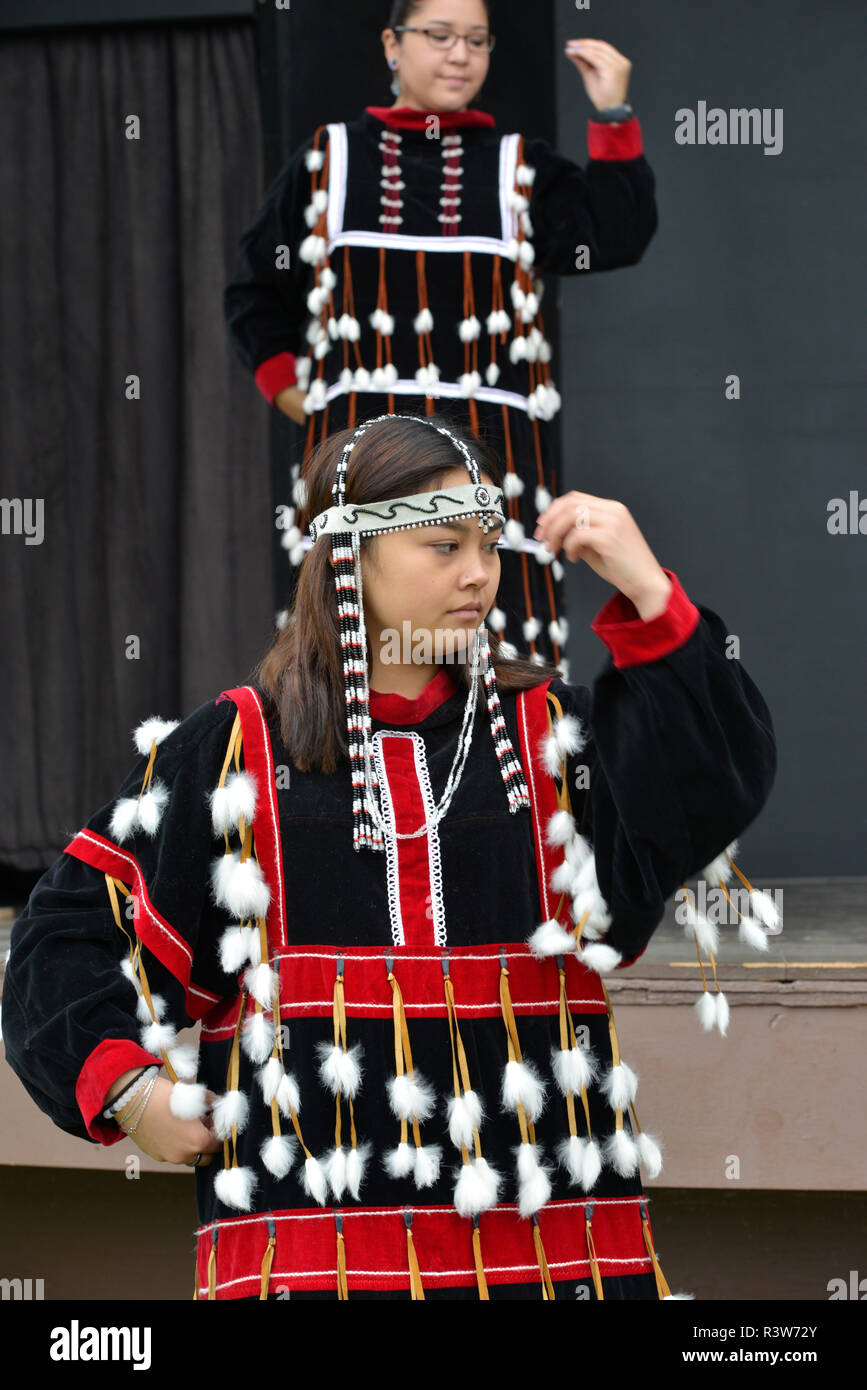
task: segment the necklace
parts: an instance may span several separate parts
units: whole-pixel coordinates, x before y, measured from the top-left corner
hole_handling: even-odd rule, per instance
[[[437,825],[447,812],[462,775],[472,739],[478,691],[477,683],[482,647],[487,641],[486,629],[481,626],[475,629],[469,687],[457,748],[442,797],[435,808],[432,818],[425,821],[415,832],[390,832],[385,825],[377,798],[378,784],[374,785],[370,739],[369,699],[366,704],[363,720],[364,773],[366,794],[372,819],[384,838],[390,833],[397,839],[417,839]],[[363,609],[363,604],[359,604],[359,620],[360,642],[363,659],[365,690],[369,692],[369,675],[367,657],[367,637]],[[357,543],[357,537],[353,535],[353,545],[357,590],[360,594],[360,550]]]

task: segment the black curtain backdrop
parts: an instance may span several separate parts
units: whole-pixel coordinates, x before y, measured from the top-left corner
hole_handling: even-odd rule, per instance
[[[90,815],[110,798],[136,756],[130,734],[150,714],[179,719],[226,687],[243,682],[274,628],[273,519],[266,408],[234,355],[223,325],[221,295],[236,244],[264,187],[254,25],[237,23],[50,32],[5,38],[0,46],[0,125],[4,133],[0,212],[3,311],[0,320],[0,492],[5,499],[43,499],[45,533],[39,545],[12,531],[0,537],[3,767],[0,777],[0,864],[20,870],[43,870]],[[141,399],[127,399],[127,377],[139,377]],[[130,116],[140,120],[140,139],[125,138]]]

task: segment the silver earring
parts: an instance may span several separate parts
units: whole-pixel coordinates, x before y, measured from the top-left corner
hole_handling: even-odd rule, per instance
[[[391,83],[391,91],[394,96],[399,96],[401,91],[400,83],[396,74]],[[389,67],[393,70],[397,67],[397,60],[392,59],[389,63]]]

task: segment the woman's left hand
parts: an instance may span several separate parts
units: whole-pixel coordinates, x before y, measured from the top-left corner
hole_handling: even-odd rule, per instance
[[[625,103],[632,65],[629,60],[611,45],[601,40],[581,38],[568,40],[564,50],[567,57],[575,65],[582,77],[587,95],[598,111]]]
[[[555,499],[539,517],[534,536],[556,556],[562,546],[566,559],[575,562],[583,560],[602,578],[615,587],[635,604],[641,618],[647,620],[665,610],[671,590],[671,581],[657,560],[627,507],[621,502],[573,490]]]

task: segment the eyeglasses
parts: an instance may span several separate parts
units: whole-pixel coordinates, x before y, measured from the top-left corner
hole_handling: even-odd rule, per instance
[[[488,33],[475,33],[461,36],[455,30],[442,26],[423,27],[407,26],[395,26],[395,32],[411,32],[424,33],[431,47],[443,51],[453,49],[459,37],[464,37],[470,49],[476,52],[493,51],[495,40],[494,36]]]

